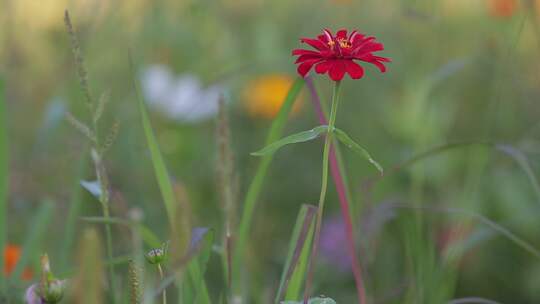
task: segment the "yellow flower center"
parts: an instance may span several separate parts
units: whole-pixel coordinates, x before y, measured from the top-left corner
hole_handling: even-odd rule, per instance
[[[346,39],[342,38],[338,38],[338,42],[340,47],[343,48],[349,48],[353,45]]]

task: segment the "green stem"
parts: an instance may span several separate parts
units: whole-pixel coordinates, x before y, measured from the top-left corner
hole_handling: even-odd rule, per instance
[[[160,263],[158,263],[157,266],[159,273],[161,281],[163,281],[164,277],[164,273]],[[163,304],[167,304],[166,292],[166,288],[164,288],[162,294],[162,302]]]
[[[106,223],[105,225],[105,229],[107,249],[107,254],[109,261],[113,261],[112,242],[111,223]],[[114,275],[114,265],[110,263],[108,268],[111,283],[111,287],[112,297],[116,302],[116,293]],[[109,219],[110,217],[110,213],[108,203],[107,204],[103,204],[102,209],[103,207],[103,214],[105,218]]]
[[[327,135],[325,141],[323,155],[321,189],[318,207],[317,219],[315,228],[314,241],[312,247],[311,257],[309,261],[306,283],[304,297],[304,304],[307,304],[309,297],[316,257],[317,257],[318,247],[324,207],[328,181],[329,159],[329,155],[337,113],[339,98],[340,81],[336,81],[333,92],[330,119],[329,119]]]
[[[103,215],[107,222],[105,226],[106,247],[108,259],[113,260],[113,248],[112,241],[111,224],[108,220],[110,219],[110,211],[109,207],[110,197],[107,174],[102,160],[102,156],[100,152],[100,146],[98,134],[99,129],[95,120],[93,122],[93,127],[96,140],[94,143],[94,147],[92,153],[92,159],[93,157],[97,177],[101,190],[101,194],[99,199],[101,203]],[[110,278],[111,296],[113,303],[116,303],[116,285],[114,277],[114,265],[110,264],[108,268]]]

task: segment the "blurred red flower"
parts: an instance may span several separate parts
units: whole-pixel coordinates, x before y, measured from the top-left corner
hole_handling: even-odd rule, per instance
[[[373,64],[378,67],[380,71],[384,73],[387,70],[383,63],[392,61],[388,58],[373,55],[373,53],[384,49],[383,44],[375,41],[375,37],[368,37],[353,30],[348,36],[346,29],[339,30],[334,37],[329,30],[325,29],[322,34],[315,39],[307,38],[302,38],[301,42],[306,43],[317,50],[296,49],[292,51],[293,56],[299,56],[295,62],[298,66],[297,71],[303,78],[315,65],[315,71],[320,74],[328,73],[331,79],[335,81],[340,81],[347,72],[352,79],[358,79],[364,76],[364,68],[354,61],[357,60]]]
[[[490,0],[489,3],[489,7],[491,15],[498,17],[511,17],[517,8],[518,4],[517,0]]]
[[[21,249],[19,246],[8,244],[4,250],[4,274],[7,276],[11,274],[19,260],[21,255]],[[30,269],[26,268],[23,271],[21,278],[26,281],[31,280],[33,275]]]

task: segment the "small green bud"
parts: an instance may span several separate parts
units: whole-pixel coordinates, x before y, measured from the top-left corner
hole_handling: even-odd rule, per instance
[[[147,260],[150,264],[160,264],[164,262],[166,257],[166,255],[163,249],[159,248],[154,248],[156,249],[151,249],[145,256]]]
[[[149,263],[154,265],[157,264],[162,264],[166,260],[168,256],[168,251],[169,243],[168,241],[164,243],[163,243],[161,247],[162,248],[157,248],[151,249],[146,255],[145,253],[145,257]]]
[[[63,298],[66,282],[65,280],[59,280],[55,278],[51,271],[48,255],[44,254],[41,258],[41,262],[42,278],[37,290],[37,293],[44,303],[53,304],[57,303]]]
[[[40,286],[39,292],[40,296],[45,303],[51,303],[51,304],[60,302],[63,297],[65,288],[65,280],[59,280],[55,279],[47,283],[49,284],[44,286],[44,285]]]

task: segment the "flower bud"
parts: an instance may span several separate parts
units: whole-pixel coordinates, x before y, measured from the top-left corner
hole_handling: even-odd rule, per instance
[[[41,258],[41,264],[42,276],[41,281],[38,285],[28,292],[28,295],[32,296],[32,293],[36,295],[40,298],[43,303],[47,303],[54,304],[59,302],[63,298],[66,282],[65,280],[60,280],[55,278],[51,271],[48,255],[44,254]]]
[[[39,294],[42,299],[45,303],[58,303],[63,298],[66,282],[65,280],[52,279],[54,280],[49,281],[47,285],[41,285],[40,287]]]
[[[166,255],[163,249],[161,248],[154,248],[156,249],[151,249],[145,256],[145,257],[150,264],[160,264],[164,262],[165,260]]]

